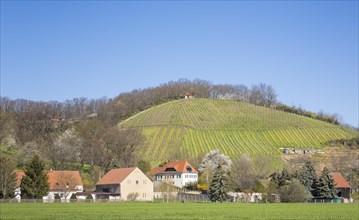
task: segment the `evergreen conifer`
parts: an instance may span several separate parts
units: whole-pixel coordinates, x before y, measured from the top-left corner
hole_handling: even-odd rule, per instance
[[[218,164],[217,168],[215,170],[210,186],[209,193],[209,197],[212,202],[218,202],[216,201],[222,202],[227,200],[228,199],[229,183],[228,178],[226,174],[221,165],[222,164]]]
[[[336,196],[336,192],[334,180],[332,178],[329,171],[325,166],[322,173],[322,175],[319,179],[317,184],[317,188],[320,199],[321,198],[329,199],[337,197]]]
[[[318,196],[317,193],[317,185],[316,187],[318,177],[317,176],[313,165],[311,161],[307,161],[300,171],[298,173],[298,178],[301,183],[310,191],[313,196]]]
[[[283,169],[280,176],[279,177],[278,182],[278,186],[280,187],[285,185],[290,181],[291,177],[288,172],[287,169]]]
[[[25,172],[25,174],[22,179],[21,185],[21,189],[22,193],[27,195],[30,198],[42,199],[42,197],[48,194],[49,188],[48,177],[44,170],[45,165],[43,163],[40,159],[39,156],[35,155],[31,160]]]

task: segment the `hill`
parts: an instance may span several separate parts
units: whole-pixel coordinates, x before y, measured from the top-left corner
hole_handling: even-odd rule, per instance
[[[355,133],[343,127],[317,120],[269,108],[241,102],[207,99],[182,99],[155,106],[132,117],[120,123],[120,127],[137,128],[145,135],[146,140],[141,151],[141,157],[148,161],[157,162],[182,158],[187,159],[195,159],[214,149],[218,149],[232,158],[237,158],[243,154],[248,154],[254,157],[261,155],[268,155],[273,156],[273,166],[278,166],[282,163],[278,157],[281,153],[279,147],[289,147],[311,149],[322,149],[328,141],[343,139],[355,137]]]

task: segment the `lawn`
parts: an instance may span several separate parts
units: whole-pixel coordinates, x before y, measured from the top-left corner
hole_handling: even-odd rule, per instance
[[[8,204],[0,203],[1,206],[0,219],[34,219],[38,220],[43,219],[83,219],[87,220],[94,219],[207,219],[298,219],[344,219],[346,220],[353,219],[357,220],[359,215],[358,204],[254,204],[232,203],[215,204],[209,203],[131,203],[127,202],[125,203],[14,203]]]

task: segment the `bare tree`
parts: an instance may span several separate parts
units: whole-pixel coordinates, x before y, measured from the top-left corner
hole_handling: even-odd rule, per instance
[[[57,175],[56,176],[56,186],[55,188],[57,191],[62,193],[62,198],[67,200],[70,195],[70,193],[79,190],[75,187],[77,187],[77,182],[76,178],[72,173],[71,171],[49,171],[52,172],[61,172]]]
[[[16,180],[15,165],[12,159],[5,155],[0,155],[0,198],[8,198],[12,196],[13,196],[15,188],[16,188]]]
[[[162,180],[160,184],[160,191],[162,195],[163,201],[164,202],[166,201],[168,204],[169,200],[173,197],[172,193],[176,191],[176,188],[173,183],[169,180]]]
[[[233,163],[231,171],[232,182],[236,190],[242,190],[240,191],[247,190],[252,190],[255,185],[256,177],[254,169],[254,164],[252,160],[248,155],[244,154],[238,159],[238,160]]]

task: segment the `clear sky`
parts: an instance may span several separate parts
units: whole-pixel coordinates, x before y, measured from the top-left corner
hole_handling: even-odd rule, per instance
[[[77,97],[97,98],[102,97],[114,97],[120,93],[139,88],[145,88],[181,78],[209,80],[214,83],[243,84],[249,86],[263,82],[274,86],[279,94],[278,99],[287,105],[295,105],[314,112],[338,113],[345,122],[358,127],[358,1],[183,1],[168,2],[164,1],[74,1],[1,1],[1,96],[7,96],[13,99],[21,98],[46,101],[51,100],[63,101]]]

